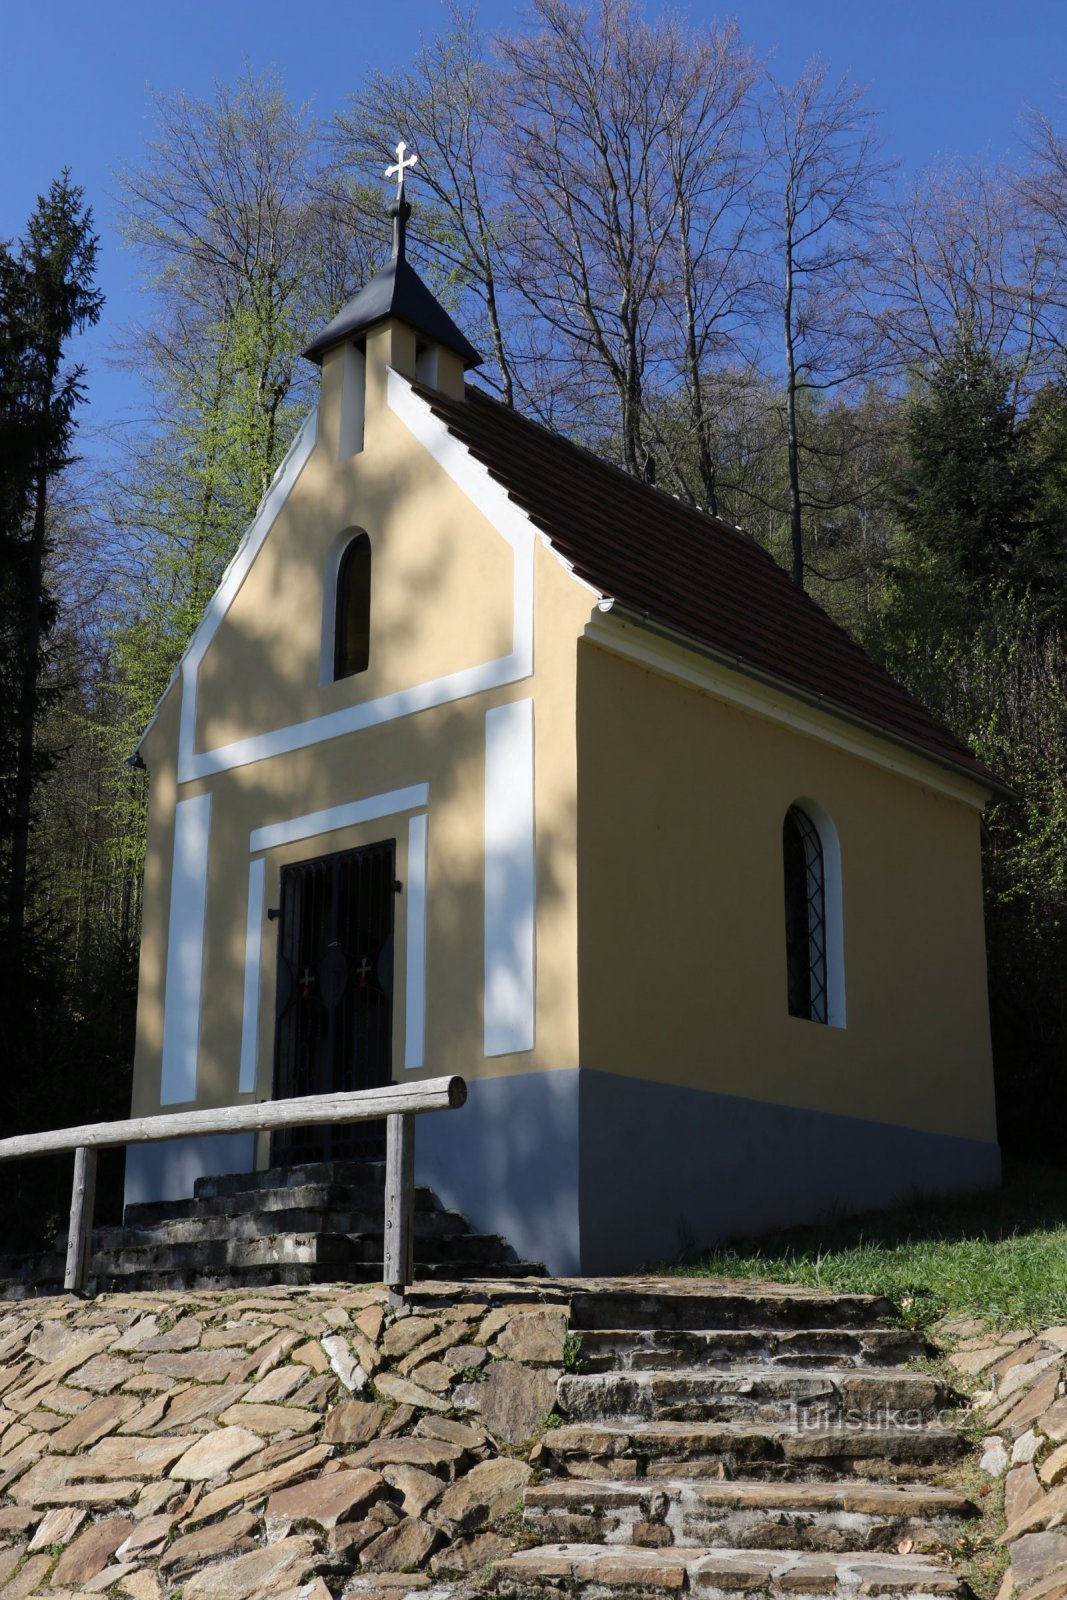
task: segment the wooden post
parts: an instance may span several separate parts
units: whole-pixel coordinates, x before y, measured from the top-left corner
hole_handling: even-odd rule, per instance
[[[65,1271],[64,1286],[67,1292],[83,1294],[88,1282],[89,1274],[97,1163],[97,1148],[81,1146],[76,1149],[75,1154],[71,1209]]]
[[[387,1116],[387,1150],[385,1196],[383,1277],[392,1304],[403,1304],[405,1289],[413,1277],[414,1155],[415,1116],[411,1113],[397,1113]]]

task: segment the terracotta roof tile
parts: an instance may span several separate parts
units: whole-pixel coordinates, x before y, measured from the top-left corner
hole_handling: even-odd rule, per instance
[[[580,578],[630,612],[689,636],[693,641],[762,675],[768,674],[797,691],[998,788],[1000,782],[906,690],[872,660],[747,534],[640,482],[471,387],[462,402],[417,385],[436,414],[542,530]]]

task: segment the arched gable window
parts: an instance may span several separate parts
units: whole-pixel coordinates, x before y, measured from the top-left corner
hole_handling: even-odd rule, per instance
[[[333,677],[339,679],[367,670],[369,660],[371,573],[371,551],[369,537],[361,532],[349,542],[341,557],[337,572],[334,618],[334,648]]]
[[[825,1024],[830,1016],[827,947],[826,866],[822,838],[812,818],[797,804],[787,810],[783,826],[783,851],[785,894],[785,915],[789,1014]]]

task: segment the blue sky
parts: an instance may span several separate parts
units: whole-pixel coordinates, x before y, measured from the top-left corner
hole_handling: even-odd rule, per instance
[[[416,0],[384,5],[378,0],[319,0],[311,6],[288,0],[35,0],[0,0],[0,239],[19,234],[40,190],[66,164],[86,190],[102,239],[100,283],[109,299],[101,327],[83,341],[92,399],[84,420],[100,426],[138,411],[135,381],[107,365],[107,351],[119,327],[138,317],[138,265],[124,250],[114,228],[114,169],[137,160],[153,125],[150,89],[208,95],[215,80],[232,80],[245,64],[279,69],[293,98],[311,99],[321,115],[338,106],[369,65],[387,70],[403,60],[414,39],[445,24],[445,0]],[[723,8],[700,0],[679,0],[675,7],[697,24],[736,14],[749,46],[773,58],[778,77],[794,78],[814,52],[867,87],[888,153],[910,170],[948,155],[995,159],[1017,149],[1022,109],[1036,105],[1067,129],[1067,2],[1060,0],[903,0],[880,6],[868,0],[742,0]],[[481,13],[488,26],[507,26],[523,13],[511,0],[486,0]]]

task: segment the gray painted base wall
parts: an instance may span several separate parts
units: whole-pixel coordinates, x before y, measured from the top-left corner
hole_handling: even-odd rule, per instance
[[[918,1193],[993,1186],[1000,1182],[1000,1152],[996,1143],[939,1135],[896,1126],[583,1070],[580,1088],[581,1165],[580,1182],[581,1263],[583,1273],[611,1273],[672,1262],[691,1250],[728,1238],[849,1212],[878,1208]]]
[[[998,1145],[579,1069],[472,1081],[466,1106],[459,1112],[418,1119],[415,1162],[419,1181],[430,1185],[445,1204],[464,1212],[479,1231],[502,1233],[522,1258],[539,1260],[557,1274],[626,1272],[676,1261],[684,1254],[730,1237],[886,1205],[919,1192],[990,1186],[1000,1182]]]
[[[467,1102],[461,1110],[416,1118],[416,1174],[418,1183],[429,1185],[446,1207],[463,1211],[477,1231],[501,1233],[522,1259],[541,1261],[555,1274],[570,1275],[582,1271],[579,1244],[579,1078],[578,1068],[469,1081]]]
[[[177,1199],[191,1196],[196,1177],[252,1171],[255,1165],[255,1133],[210,1136],[129,1146],[126,1153],[124,1200],[126,1204],[148,1201]]]

